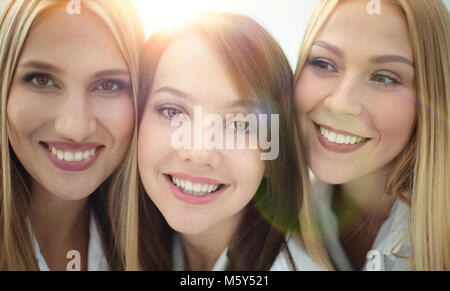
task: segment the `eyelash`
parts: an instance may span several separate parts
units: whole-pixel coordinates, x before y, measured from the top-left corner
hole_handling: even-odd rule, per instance
[[[399,85],[401,84],[399,80],[396,77],[392,76],[391,76],[385,73],[384,74],[376,73],[372,74],[370,81],[371,80],[372,82],[374,78],[379,77],[386,78],[390,80],[390,83],[381,82],[375,81],[373,82],[380,83],[382,87],[383,86],[387,87]]]
[[[231,124],[236,131],[239,132],[247,134],[251,133],[250,132],[250,122],[249,122],[245,120],[236,119],[234,120],[233,120]],[[245,123],[245,129],[240,129],[238,125],[235,123],[240,122]]]
[[[183,114],[188,115],[182,112],[185,112],[184,108],[174,105],[164,105],[156,108],[157,112],[165,118],[171,120],[177,116],[181,114]],[[239,119],[235,119],[231,121],[233,122],[226,124],[227,127],[230,124],[231,124],[236,131],[244,132],[244,133],[248,134],[250,131],[250,124],[248,121],[244,121]],[[246,122],[246,126],[247,125],[245,129],[240,129],[236,124],[236,122],[240,122],[241,121]],[[174,116],[170,117],[168,114],[169,109],[170,110],[178,111],[179,113]]]
[[[39,88],[46,88],[49,86],[42,86],[34,83],[33,81],[35,78],[39,78],[43,77],[48,79],[48,80],[52,82],[52,83],[54,87],[54,82],[50,75],[49,74],[41,73],[29,73],[31,74],[27,74],[23,79],[24,82],[27,83],[31,83],[31,85],[32,85]],[[48,82],[47,83],[48,85]]]
[[[104,79],[106,80],[101,80],[96,84],[98,84],[95,88],[97,89],[100,91],[109,92],[115,92],[129,89],[129,85],[119,80],[109,79]],[[113,90],[98,89],[98,88],[105,84],[106,83],[112,83],[112,85],[117,87],[117,89]]]
[[[312,66],[316,69],[322,72],[329,73],[333,73],[337,72],[337,70],[335,66],[329,62],[319,59],[315,58],[317,59],[309,59],[307,62],[308,64]],[[324,65],[331,66],[332,68],[332,70],[323,69],[322,66]]]
[[[181,114],[186,114],[182,112],[185,112],[184,108],[174,105],[164,105],[157,108],[157,112],[163,116],[163,117],[168,119],[171,120],[177,116]],[[164,112],[169,112],[167,111],[172,110],[180,112],[176,115],[172,117],[168,116],[169,115]]]
[[[377,73],[372,74],[371,79],[369,80],[379,83],[383,86],[387,87],[399,85],[401,84],[399,80],[395,77],[391,75],[386,73],[382,74],[377,72]],[[324,73],[333,73],[337,72],[337,70],[335,66],[329,62],[319,59],[315,58],[317,59],[311,59],[307,61],[307,63],[316,69]],[[390,83],[375,81],[373,79],[377,77],[387,78],[390,82]],[[325,69],[324,70],[323,65],[332,67],[332,69],[331,70]]]
[[[56,84],[51,75],[44,73],[34,72],[28,74],[23,77],[23,81],[26,83],[39,89],[44,89],[54,87],[59,88]],[[129,86],[128,84],[119,80],[109,79],[103,79],[105,80],[100,80],[94,88],[94,90],[96,90],[106,92],[115,92],[123,90],[128,90]],[[37,79],[35,78],[44,78],[48,79],[46,85],[41,86],[43,85],[36,84],[33,80]],[[98,88],[105,84],[107,83],[112,83],[112,85],[117,89],[111,90],[100,89]],[[51,82],[51,84],[50,85],[47,83]]]

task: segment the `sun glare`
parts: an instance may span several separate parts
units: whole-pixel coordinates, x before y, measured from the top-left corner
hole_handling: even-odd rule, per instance
[[[147,36],[162,28],[169,28],[180,24],[196,14],[209,10],[209,6],[210,0],[163,0],[165,1],[157,0],[132,0],[136,6],[141,18],[146,31]]]

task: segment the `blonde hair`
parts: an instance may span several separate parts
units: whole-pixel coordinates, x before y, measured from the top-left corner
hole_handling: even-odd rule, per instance
[[[415,90],[418,101],[417,125],[409,143],[400,155],[396,159],[386,184],[386,193],[408,203],[411,207],[410,227],[409,233],[404,236],[409,236],[412,248],[410,268],[418,270],[450,270],[450,175],[449,166],[445,164],[450,160],[450,121],[449,117],[450,107],[450,32],[450,18],[448,10],[441,0],[420,1],[408,0],[390,0],[403,10],[409,27],[409,34],[412,44],[415,66]],[[307,58],[313,41],[340,0],[325,1],[321,0],[318,4],[309,22],[302,46],[295,75],[295,81],[297,81]],[[408,197],[401,195],[406,191],[410,191]]]
[[[1,153],[0,216],[0,270],[39,270],[27,221],[30,194],[27,183],[29,178],[27,174],[9,146],[8,138],[6,110],[9,92],[21,51],[31,27],[38,17],[48,9],[67,4],[58,0],[15,0],[8,3],[0,19],[0,58],[1,82],[0,86],[1,102],[0,124],[1,136],[0,148]],[[107,25],[116,41],[130,72],[132,83],[132,87],[135,113],[137,111],[137,100],[139,68],[139,49],[144,40],[144,35],[136,13],[130,1],[118,0],[83,0],[83,9],[87,9],[99,17]],[[135,121],[135,127],[131,143],[124,159],[107,182],[102,184],[94,200],[93,205],[97,217],[102,228],[104,244],[111,244],[112,248],[106,249],[111,269],[120,268],[123,263],[121,256],[115,249],[111,233],[111,228],[117,228],[109,223],[107,206],[107,190],[105,184],[110,185],[111,195],[118,197],[126,197],[125,191],[131,187],[129,175],[137,175],[136,162],[137,121]],[[116,207],[111,203],[110,208]],[[105,193],[98,193],[103,189]]]

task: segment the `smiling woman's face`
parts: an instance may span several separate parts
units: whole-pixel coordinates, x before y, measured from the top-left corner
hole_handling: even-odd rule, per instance
[[[10,91],[7,107],[8,133],[10,143],[16,155],[32,179],[32,187],[40,187],[63,199],[76,200],[84,198],[90,194],[111,174],[121,161],[128,147],[132,133],[134,118],[133,104],[130,95],[130,76],[126,65],[111,33],[97,17],[86,11],[82,15],[70,16],[62,9],[53,9],[48,11],[37,20],[30,31],[21,54]]]
[[[400,8],[387,1],[382,1],[382,13],[378,15],[369,15],[366,11],[366,1],[341,1],[316,38],[297,82],[295,90],[295,99],[299,115],[299,121],[310,167],[316,176],[322,181],[333,184],[341,184],[382,169],[386,169],[405,147],[410,139],[415,126],[416,116],[416,106],[413,55],[406,20]]]
[[[202,36],[192,33],[174,41],[164,52],[157,67],[149,99],[144,110],[139,132],[138,153],[139,169],[143,184],[148,194],[172,228],[181,233],[199,234],[213,229],[228,232],[229,227],[235,227],[244,208],[254,196],[262,180],[264,169],[264,165],[260,158],[260,151],[248,149],[239,150],[225,149],[175,149],[170,139],[177,128],[171,125],[171,119],[182,114],[194,121],[194,106],[201,106],[204,115],[212,113],[219,114],[224,118],[226,114],[246,114],[248,109],[242,106],[231,106],[240,102],[241,98],[235,91],[223,64],[210,45]]]

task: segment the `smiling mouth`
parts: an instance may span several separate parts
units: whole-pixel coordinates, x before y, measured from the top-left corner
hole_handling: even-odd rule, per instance
[[[172,176],[168,174],[163,174],[168,178],[172,184],[180,189],[183,193],[194,196],[204,196],[215,193],[224,188],[226,184],[211,184],[199,183],[193,182],[187,179],[183,179]]]
[[[70,150],[59,149],[44,142],[40,142],[40,144],[52,154],[57,159],[61,161],[70,162],[80,162],[88,160],[96,154],[96,152],[103,146],[96,146],[98,147],[93,146],[92,148],[84,150],[74,150],[70,151]]]
[[[362,136],[349,135],[338,133],[333,131],[318,124],[314,123],[314,125],[319,131],[321,136],[322,136],[329,142],[341,145],[355,145],[363,143],[368,141],[372,139],[371,138],[361,137]]]

